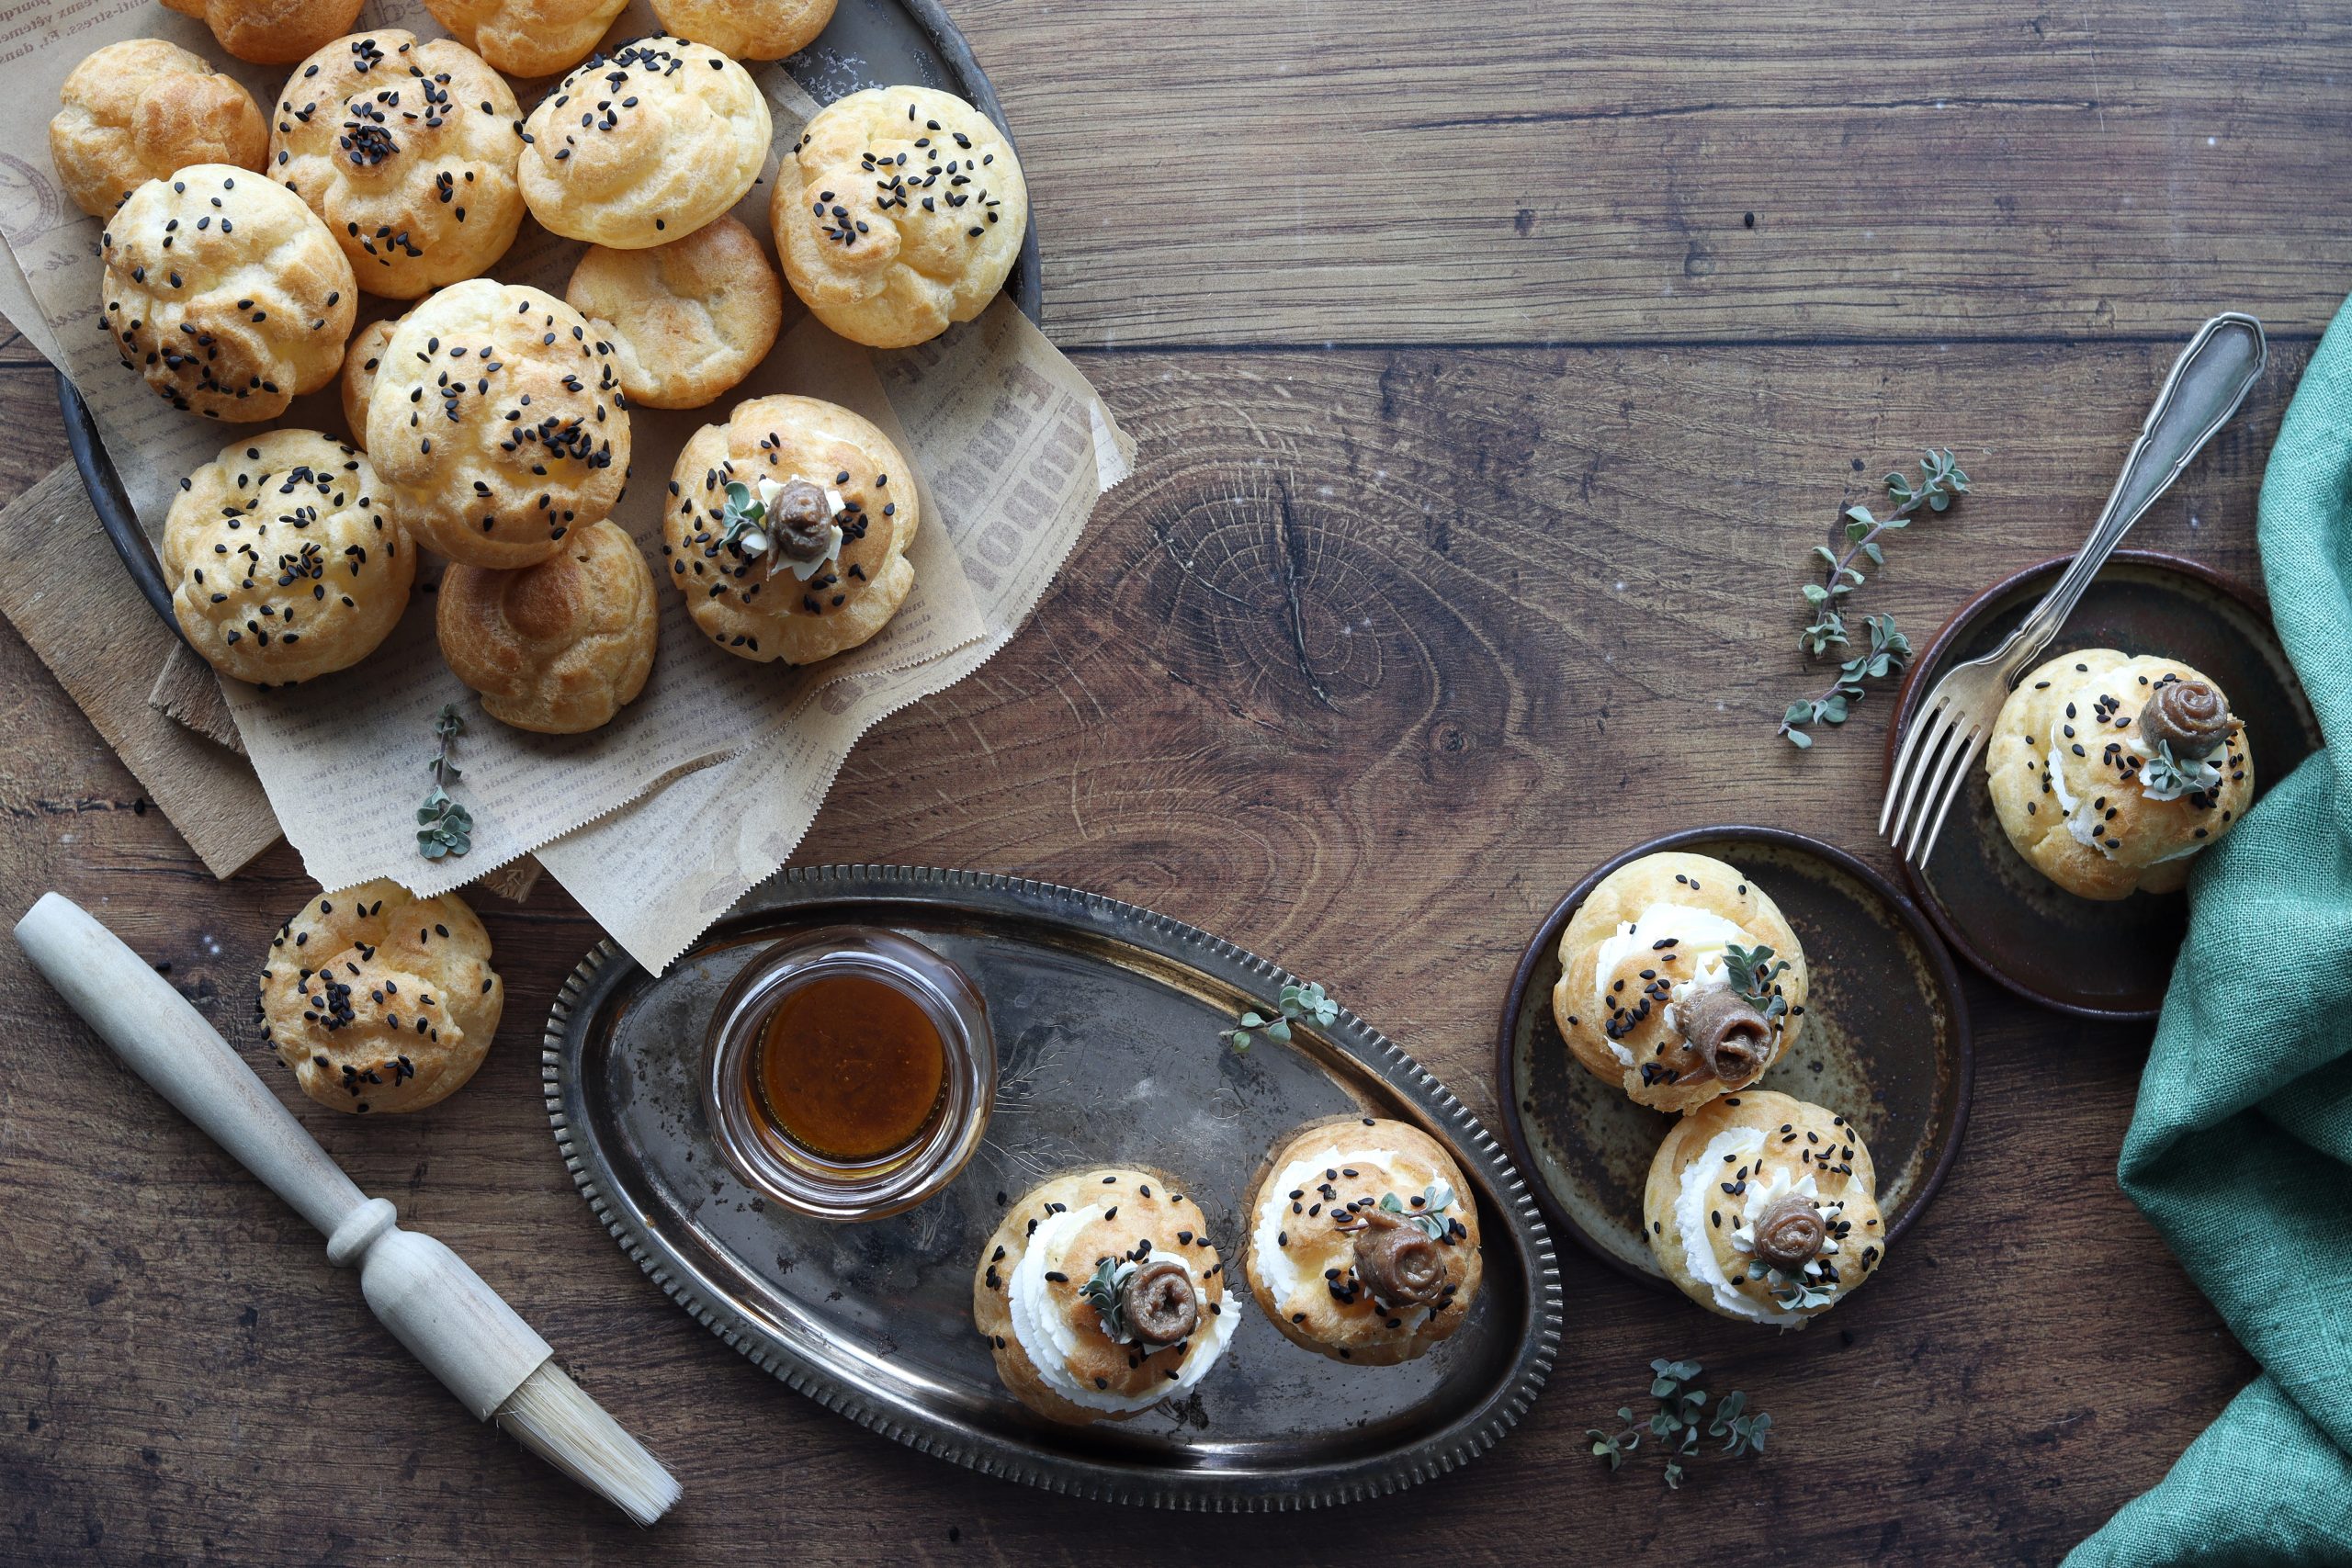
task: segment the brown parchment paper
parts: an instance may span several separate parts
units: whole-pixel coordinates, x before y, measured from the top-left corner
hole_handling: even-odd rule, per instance
[[[660,507],[675,455],[692,433],[745,398],[786,390],[829,399],[875,420],[914,462],[924,519],[909,553],[916,582],[901,613],[868,645],[805,670],[744,662],[695,633],[680,595],[664,588],[657,662],[645,692],[604,730],[575,738],[531,736],[492,721],[438,658],[427,577],[394,635],[359,667],[287,691],[220,683],[247,754],[309,873],[328,889],[388,875],[424,895],[451,889],[531,852],[640,960],[665,964],[746,888],[780,864],[801,838],[856,738],[882,716],[957,680],[1009,639],[1075,543],[1099,493],[1125,476],[1133,450],[1090,385],[1007,301],[924,348],[878,355],[832,336],[788,300],[785,335],[758,372],[708,409],[680,412],[631,409],[631,482],[614,515],[659,563]],[[272,107],[288,73],[231,61],[200,25],[147,0],[32,0],[0,9],[0,145],[21,151],[0,168],[0,228],[62,363],[88,400],[142,524],[157,535],[179,479],[246,431],[175,412],[122,366],[98,322],[100,225],[65,200],[46,161],[46,128],[62,78],[91,50],[123,36],[167,36],[232,73]],[[427,787],[433,715],[453,701],[466,716],[456,795],[475,818],[471,853],[430,863],[416,853],[414,813]],[[492,276],[560,293],[582,248],[529,223]],[[778,64],[752,64],[771,104],[778,152],[788,147],[816,104]],[[299,400],[280,424],[346,434],[334,388]],[[442,33],[416,0],[371,0],[361,24]],[[765,240],[775,154],[736,215]],[[643,0],[635,0],[609,38],[660,30]],[[407,307],[368,298],[360,323]],[[525,112],[552,83],[515,83]]]

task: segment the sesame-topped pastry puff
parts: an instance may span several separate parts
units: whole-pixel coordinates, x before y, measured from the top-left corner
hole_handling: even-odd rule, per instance
[[[287,64],[303,59],[330,40],[352,30],[364,0],[163,0],[168,8],[203,20],[224,50],[240,60],[261,64]]]
[[[627,0],[424,0],[425,7],[458,39],[479,53],[502,73],[519,77],[544,77],[570,69],[592,52],[627,4]]]
[[[478,1068],[494,1034],[504,1003],[502,981],[490,965],[490,938],[470,908],[453,894],[420,899],[387,878],[310,901],[274,938],[259,981],[263,1032],[311,1100],[351,1113],[407,1111],[435,1104],[465,1084]]]
[[[1752,1082],[1781,1058],[1801,1032],[1808,985],[1806,962],[1796,937],[1772,899],[1733,866],[1708,856],[1669,851],[1643,856],[1606,876],[1569,919],[1559,947],[1563,973],[1552,994],[1555,1019],[1575,1058],[1599,1077],[1622,1084],[1629,1098],[1661,1111],[1686,1111]]]
[[[355,320],[356,291],[350,265],[322,221],[297,197],[265,177],[232,165],[207,163],[142,185],[118,209],[102,235],[104,318],[126,366],[138,370],[152,389],[177,409],[236,423],[276,419],[297,395],[318,389],[335,378]]]
[[[1428,1134],[1399,1121],[1342,1116],[1310,1123],[1287,1135],[1271,1153],[1244,1209],[1250,1231],[1244,1266],[1259,1308],[1287,1339],[1326,1357],[1364,1365],[1393,1365],[1419,1357],[1456,1332],[1476,1298],[1483,1274],[1476,1207],[1450,1153]]]
[[[748,400],[736,407],[727,423],[706,425],[684,446],[674,468],[664,514],[663,571],[685,596],[695,624],[727,651],[758,662],[812,663],[872,638],[898,611],[911,587],[914,570],[903,554],[920,522],[917,489],[908,462],[876,425],[846,409],[813,399],[779,394]]]
[[[387,29],[336,39],[299,67],[284,88],[273,118],[269,171],[324,220],[349,259],[361,289],[394,299],[416,299],[443,285],[481,275],[505,254],[516,235],[525,209],[514,171],[522,148],[517,101],[503,78],[472,51],[448,39],[421,42],[405,30]]]
[[[1802,1326],[1864,1282],[1884,1258],[1885,1236],[1870,1153],[1851,1123],[1825,1108],[1773,1091],[1749,1090],[1710,1101],[1676,1122],[1654,1157],[1644,1193],[1645,1234],[1667,1277],[1699,1304],[1724,1317],[1788,1328]]]
[[[166,178],[192,164],[220,164],[257,171],[264,167],[268,131],[258,107],[242,85],[194,53],[160,39],[124,39],[97,50],[74,69],[61,87],[62,108],[49,125],[51,157],[67,194],[85,213],[104,219],[147,180]]]
[[[360,328],[349,343],[338,387],[340,401],[355,444],[365,450],[368,408],[381,367],[383,355],[401,318],[389,318],[373,321]]]
[[[674,37],[641,39],[572,70],[527,118],[519,172],[524,197],[539,222],[556,234],[620,249],[646,249],[695,231],[729,211],[758,180],[772,143],[772,123],[765,97],[743,67],[716,50]]]
[[[548,734],[581,733],[602,727],[641,691],[654,660],[658,619],[655,584],[643,555],[626,530],[605,519],[574,530],[555,555],[534,566],[504,571],[454,564],[445,572],[436,595],[436,628],[443,657],[460,680],[481,694],[483,707],[492,717],[518,728]]]
[[[456,561],[503,570],[532,565],[555,554],[571,529],[605,517],[626,482],[630,448],[629,423],[608,349],[571,306],[534,288],[474,278],[440,290],[412,310],[390,336],[368,407],[368,449],[393,509],[422,544]]]
[[[174,614],[191,649],[231,678],[264,685],[285,685],[349,667],[374,650],[399,622],[413,586],[417,555],[397,520],[388,516],[376,495],[377,479],[363,454],[320,433],[283,428],[236,442],[184,480],[168,513],[160,553],[164,575],[174,583]]]
[[[1011,143],[988,117],[955,96],[925,87],[894,86],[853,93],[811,118],[775,184],[770,216],[787,279],[799,298],[833,333],[872,347],[901,347],[928,341],[955,322],[977,318],[1000,290],[1023,244],[1028,217],[1025,184]]]
[[[1125,1168],[1100,1168],[1051,1179],[1016,1200],[981,1248],[973,1284],[973,1320],[992,1351],[1000,1379],[1024,1405],[1054,1421],[1075,1425],[1126,1419],[1192,1390],[1218,1362],[1232,1337],[1238,1315],[1201,1211],[1158,1173]]]
[[[2007,697],[1987,748],[1985,762],[1996,812],[2010,841],[2027,861],[2063,888],[2086,898],[2113,901],[2140,891],[2163,894],[2184,886],[2192,856],[2228,832],[2252,799],[2254,767],[2242,728],[2219,688],[2192,668],[2176,660],[2092,649],[2058,655],[2034,671]]]
[[[584,252],[567,286],[566,298],[614,347],[615,364],[623,389],[635,405],[662,409],[699,409],[737,385],[767,356],[783,321],[783,287],[751,231],[730,216],[724,216],[690,234],[650,249],[624,250],[592,245]]]
[[[654,13],[667,32],[707,44],[738,60],[779,61],[802,50],[822,31],[835,11],[835,0],[652,0]]]

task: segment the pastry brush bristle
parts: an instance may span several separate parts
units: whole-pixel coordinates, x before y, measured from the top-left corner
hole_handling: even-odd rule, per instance
[[[650,1526],[661,1518],[681,1495],[681,1485],[654,1458],[550,1359],[533,1371],[493,1415],[500,1427],[578,1483],[603,1495],[641,1526]]]

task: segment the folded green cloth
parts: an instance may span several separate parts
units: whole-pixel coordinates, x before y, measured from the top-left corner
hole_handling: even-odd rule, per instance
[[[2119,1165],[2121,1183],[2264,1370],[2152,1491],[2132,1502],[2066,1559],[2069,1565],[2352,1563],[2352,780],[2335,760],[2352,757],[2352,304],[2346,305],[2318,347],[2284,419],[2260,491],[2259,538],[2274,620],[2330,743],[2268,792],[2223,841],[2200,854],[2190,882],[2191,929],[2171,983]]]

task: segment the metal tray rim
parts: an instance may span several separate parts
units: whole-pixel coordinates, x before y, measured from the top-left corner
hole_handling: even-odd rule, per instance
[[[1521,1420],[1549,1376],[1565,1328],[1565,1303],[1556,1251],[1543,1209],[1508,1147],[1445,1085],[1400,1047],[1344,1008],[1327,1033],[1366,1068],[1414,1101],[1443,1127],[1457,1155],[1480,1167],[1503,1203],[1517,1244],[1528,1261],[1531,1322],[1502,1392],[1434,1443],[1425,1440],[1372,1459],[1303,1472],[1272,1490],[1262,1478],[1145,1469],[1021,1452],[880,1399],[776,1341],[723,1303],[706,1302],[668,1267],[664,1254],[612,1199],[620,1185],[594,1148],[573,1135],[571,1104],[576,1083],[565,1071],[565,1044],[575,1017],[585,1022],[595,997],[634,965],[605,938],[565,978],[551,1007],[541,1046],[544,1099],[560,1154],[595,1217],[638,1266],[696,1321],[765,1372],[859,1426],[971,1470],[1064,1495],[1185,1511],[1280,1512],[1324,1507],[1392,1494],[1451,1471],[1486,1453]],[[729,916],[785,908],[821,897],[898,897],[939,903],[949,889],[1131,936],[1143,932],[1157,951],[1279,987],[1296,977],[1262,957],[1201,929],[1138,906],[1054,883],[983,872],[864,863],[788,868],[738,904]]]

